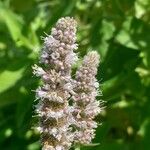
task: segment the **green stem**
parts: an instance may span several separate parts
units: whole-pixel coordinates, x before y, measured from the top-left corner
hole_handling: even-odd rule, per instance
[[[75,148],[75,150],[80,150],[80,146],[78,145],[76,145]]]

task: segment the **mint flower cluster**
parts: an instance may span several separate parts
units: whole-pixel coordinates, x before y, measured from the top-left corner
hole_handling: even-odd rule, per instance
[[[36,99],[40,100],[36,106],[36,112],[39,117],[39,125],[37,128],[41,134],[42,150],[68,150],[72,146],[78,144],[89,144],[95,135],[95,128],[97,127],[97,123],[93,119],[100,113],[101,109],[100,105],[100,101],[96,101],[96,98],[99,94],[98,90],[99,86],[98,82],[95,77],[97,72],[97,68],[99,63],[99,56],[96,51],[92,51],[87,54],[84,58],[81,66],[77,70],[74,78],[72,78],[72,65],[76,63],[78,59],[77,55],[74,51],[79,48],[76,42],[76,29],[77,23],[73,18],[66,17],[59,19],[55,26],[51,31],[51,34],[44,38],[44,42],[40,57],[40,61],[45,67],[40,67],[36,65],[33,66],[33,74],[41,78],[42,84],[36,91]]]

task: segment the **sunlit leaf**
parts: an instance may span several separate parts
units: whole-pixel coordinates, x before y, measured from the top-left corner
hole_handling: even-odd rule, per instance
[[[0,87],[0,93],[1,93],[9,88],[10,88],[15,85],[16,82],[21,78],[23,74],[22,74],[24,70],[24,68],[19,69],[21,70],[13,71],[7,71],[7,70],[1,73],[0,76],[0,85],[3,85],[1,86]]]

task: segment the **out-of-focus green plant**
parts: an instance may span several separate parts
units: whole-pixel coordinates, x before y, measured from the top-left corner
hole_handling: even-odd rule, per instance
[[[150,18],[150,0],[49,0],[1,0],[0,3],[0,121],[0,149],[7,150],[37,150],[41,148],[38,143],[39,135],[31,128],[34,126],[35,120],[33,109],[34,94],[33,90],[37,88],[38,82],[32,75],[31,65],[38,62],[38,53],[40,49],[42,41],[40,37],[50,32],[50,29],[57,20],[62,16],[73,16],[77,20],[79,25],[78,32],[78,42],[80,42],[79,50],[81,53],[81,57],[90,49],[97,50],[101,55],[102,62],[99,68],[98,78],[101,83],[101,87],[103,90],[103,95],[102,99],[106,101],[106,108],[102,115],[95,118],[100,122],[104,122],[98,128],[94,142],[99,144],[92,145],[92,147],[86,146],[81,149],[86,150],[149,150],[150,145],[149,141],[150,137],[150,65],[150,26],[149,22]]]

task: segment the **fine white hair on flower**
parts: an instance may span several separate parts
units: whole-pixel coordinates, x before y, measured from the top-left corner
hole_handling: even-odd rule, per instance
[[[52,47],[50,48],[54,47],[58,47],[59,45],[59,41],[54,38],[52,37],[54,36],[47,36],[44,40],[44,42],[47,47]]]
[[[65,60],[65,63],[68,64],[72,65],[74,63],[78,60],[78,58],[76,54],[75,53],[71,53],[69,54],[68,54]]]
[[[39,98],[45,98],[47,96],[47,92],[42,90],[40,86],[36,91],[36,97]]]
[[[35,64],[33,67],[32,65],[33,73],[34,74],[37,76],[41,76],[47,73],[40,67]]]

